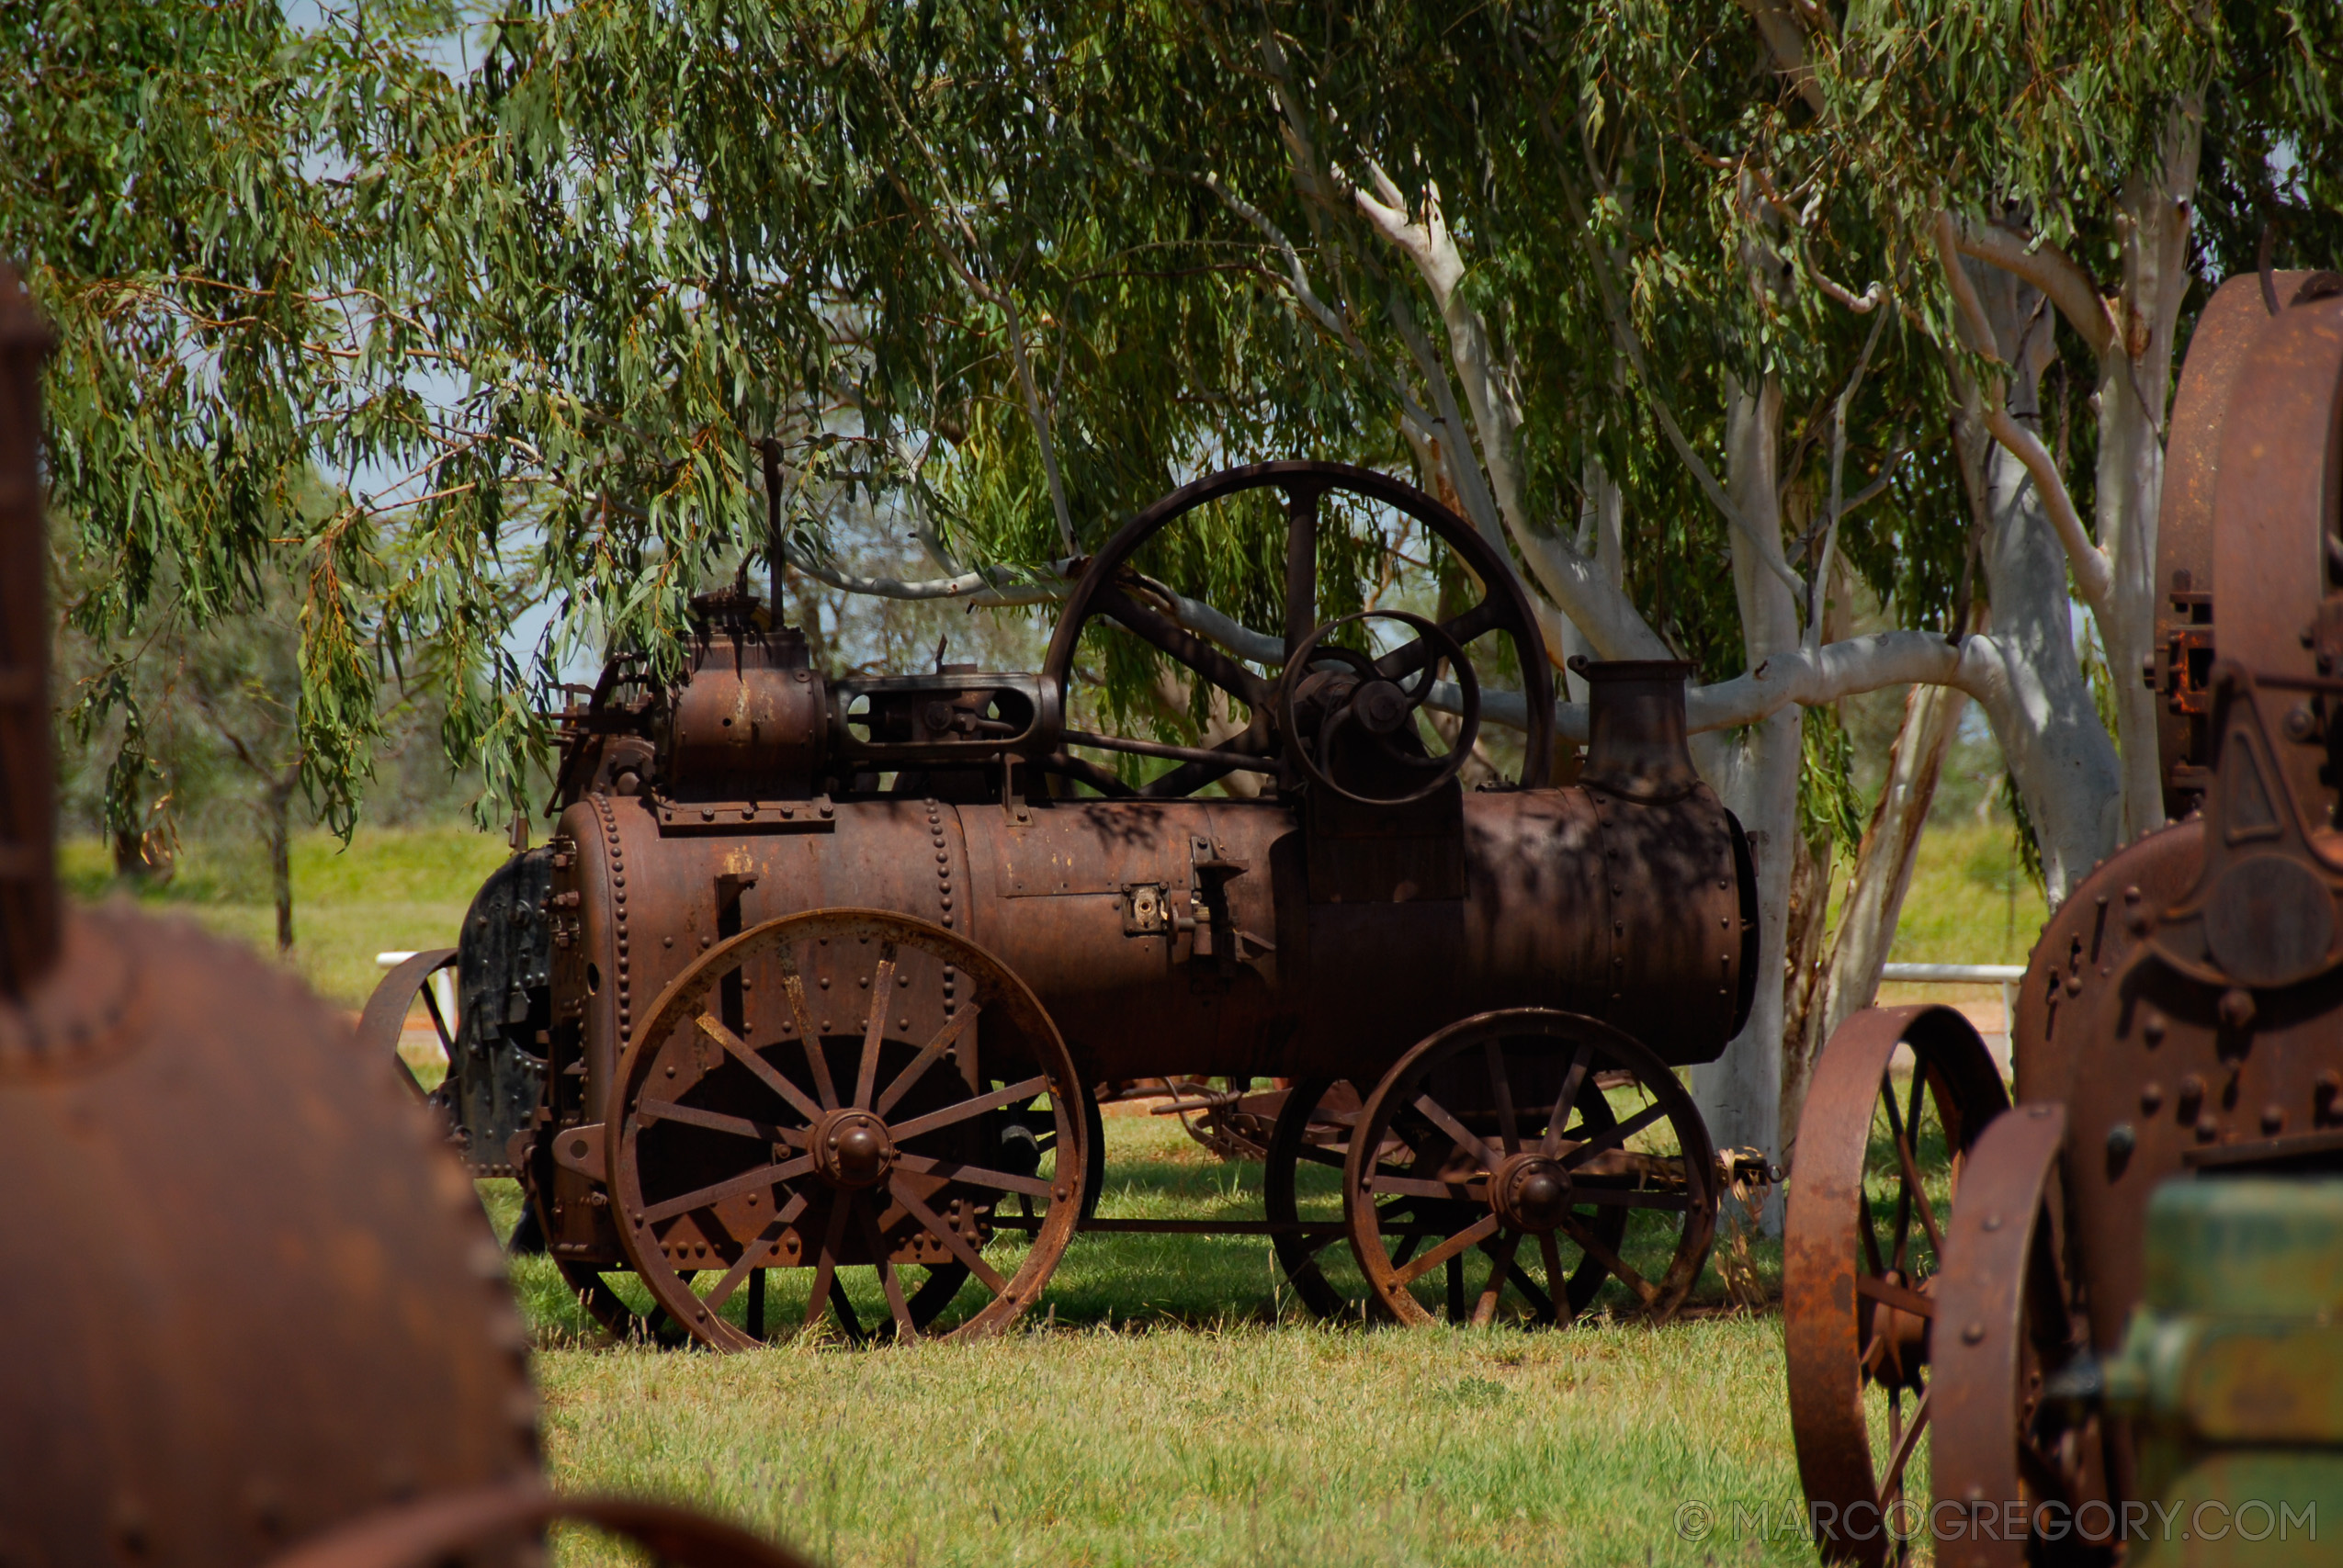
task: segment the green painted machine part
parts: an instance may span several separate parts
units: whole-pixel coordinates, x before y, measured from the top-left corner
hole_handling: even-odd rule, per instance
[[[2137,1446],[2139,1496],[2156,1499],[2145,1519],[2126,1521],[2137,1568],[2281,1568],[2334,1562],[2343,1537],[2343,1179],[2203,1178],[2168,1181],[2152,1198],[2147,1221],[2145,1299],[2134,1316],[2122,1350],[2103,1367],[2105,1408],[2128,1419]]]

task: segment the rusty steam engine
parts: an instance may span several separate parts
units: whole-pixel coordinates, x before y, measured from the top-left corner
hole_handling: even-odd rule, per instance
[[[1689,762],[1680,664],[1591,664],[1592,739],[1574,784],[1556,786],[1550,663],[1511,567],[1444,507],[1378,473],[1331,465],[1276,462],[1192,483],[1138,515],[1087,565],[1036,675],[945,666],[932,673],[838,681],[811,666],[805,641],[738,588],[701,598],[685,675],[667,684],[621,659],[564,717],[553,836],[491,877],[453,950],[420,955],[383,983],[367,1029],[387,1049],[428,972],[456,966],[460,1017],[443,1021],[451,1070],[436,1095],[476,1169],[520,1174],[551,1255],[603,1322],[742,1346],[774,1331],[767,1274],[807,1269],[786,1315],[900,1334],[986,1331],[1026,1310],[1076,1228],[1231,1228],[1085,1217],[1102,1169],[1096,1086],[1173,1073],[1292,1080],[1269,1150],[1269,1217],[1233,1227],[1270,1235],[1302,1299],[1324,1312],[1358,1311],[1319,1263],[1346,1235],[1377,1311],[1565,1321],[1615,1279],[1629,1307],[1672,1311],[1705,1257],[1715,1213],[1715,1156],[1672,1067],[1713,1059],[1746,1017],[1756,981],[1753,869],[1742,832]],[[1200,508],[1262,490],[1282,499],[1287,536],[1284,637],[1253,633],[1248,660],[1190,631],[1176,594],[1138,570],[1151,540]],[[1454,554],[1485,595],[1445,621],[1390,610],[1318,621],[1320,502],[1343,495],[1402,512]],[[1072,728],[1068,696],[1085,630],[1109,621],[1251,716],[1219,746],[1189,748]],[[1519,782],[1464,789],[1483,701],[1472,649],[1489,635],[1510,640],[1527,728]],[[1303,1221],[1294,1172],[1310,1162],[1344,1168],[1342,1224]],[[1141,786],[1077,754],[1132,752],[1170,765]],[[857,1313],[838,1270],[872,1269]],[[1205,794],[1236,773],[1261,782],[1257,793]],[[1435,698],[1456,716],[1444,733],[1427,721]]]

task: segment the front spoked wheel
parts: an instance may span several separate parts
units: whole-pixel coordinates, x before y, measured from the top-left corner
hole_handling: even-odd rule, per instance
[[[849,1339],[994,1333],[1031,1306],[1072,1235],[1092,1156],[1078,1077],[1062,1041],[1033,994],[993,955],[944,928],[885,911],[831,908],[770,921],[707,952],[660,997],[623,1062],[610,1156],[610,1186],[628,1260],[664,1312],[701,1342],[724,1350],[757,1345],[784,1331],[829,1324]]]

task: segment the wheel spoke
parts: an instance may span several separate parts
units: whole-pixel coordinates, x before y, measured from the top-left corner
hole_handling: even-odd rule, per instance
[[[1560,1163],[1566,1169],[1576,1168],[1603,1151],[1623,1145],[1628,1138],[1663,1118],[1667,1112],[1666,1102],[1655,1100],[1653,1103],[1625,1119],[1588,1137],[1576,1147],[1560,1156]]]
[[[851,1199],[842,1191],[833,1194],[824,1235],[817,1258],[815,1277],[809,1294],[803,1325],[809,1329],[819,1322],[836,1286],[837,1261],[842,1247]]]
[[[637,1218],[638,1224],[652,1224],[740,1194],[775,1185],[812,1171],[814,1160],[808,1155],[763,1166],[719,1182],[704,1187],[646,1207]]]
[[[1005,1292],[1008,1282],[956,1228],[948,1224],[904,1183],[889,1183],[890,1195],[931,1235],[934,1236],[996,1296]]]
[[[1484,1043],[1484,1053],[1498,1111],[1500,1141],[1504,1152],[1511,1156],[1519,1152],[1514,1101],[1509,1074],[1505,1065],[1501,1042],[1492,1034]]]
[[[1047,1075],[1039,1075],[890,1127],[890,1137],[899,1145],[911,1139],[1019,1100],[1031,1100],[1049,1088]]]
[[[977,1004],[971,1003],[946,1021],[944,1026],[911,1063],[890,1083],[873,1107],[874,1112],[883,1119],[895,1105],[965,1032],[981,1010]]]
[[[1412,1197],[1486,1203],[1488,1200],[1488,1188],[1486,1180],[1465,1183],[1454,1183],[1384,1175],[1378,1172],[1369,1176],[1370,1190],[1378,1193],[1402,1194]]]
[[[872,1104],[881,1042],[897,966],[897,948],[892,942],[883,943],[878,962],[871,979],[871,1000],[863,1040],[853,1105],[867,1109]]]
[[[1522,1235],[1518,1231],[1501,1234],[1494,1246],[1481,1248],[1490,1257],[1491,1264],[1486,1283],[1473,1308],[1470,1320],[1474,1325],[1486,1325],[1493,1322],[1508,1278],[1513,1268]]]
[[[783,975],[785,990],[821,1103],[821,1111],[838,1110],[838,1100],[820,1034],[814,1028],[808,1007],[803,980],[793,948],[785,944],[778,948],[776,957]]]
[[[880,1276],[886,1301],[896,1325],[899,1342],[914,1342],[920,1337],[902,1292],[899,1270],[891,1258],[875,1213],[867,1206],[859,1212],[866,1241],[871,1249],[876,1268]]]
[[[1882,1498],[1886,1499],[1901,1495],[1904,1472],[1929,1418],[1930,1390],[1923,1389],[1912,1410],[1908,1423],[1895,1441],[1880,1490]]]
[[[1680,1192],[1658,1191],[1574,1184],[1570,1191],[1572,1206],[1613,1207],[1684,1213],[1692,1206],[1689,1197]]]
[[[1568,1275],[1564,1268],[1558,1243],[1551,1232],[1541,1232],[1538,1238],[1541,1260],[1545,1272],[1550,1299],[1548,1304],[1549,1316],[1558,1325],[1565,1325],[1576,1316],[1568,1296]]]
[[[1581,1040],[1576,1047],[1558,1098],[1550,1117],[1548,1127],[1541,1145],[1541,1152],[1549,1158],[1557,1156],[1590,1065],[1592,1043]]]
[[[1039,1178],[1016,1175],[943,1158],[922,1156],[899,1150],[894,1159],[899,1168],[920,1174],[1047,1199],[1056,1195],[1052,1181]]]
[[[773,1253],[781,1235],[808,1205],[803,1194],[794,1194],[787,1204],[778,1211],[773,1220],[743,1248],[741,1256],[704,1300],[709,1312],[719,1312],[741,1282],[770,1265],[766,1255]],[[751,1328],[752,1337],[761,1338],[761,1306],[753,1300],[760,1324]]]
[[[1902,1176],[1894,1256],[1895,1266],[1900,1270],[1906,1264],[1911,1211],[1916,1208],[1937,1257],[1942,1257],[1942,1237],[1919,1174],[1906,1122],[1898,1114],[1891,1083],[1884,1086],[1883,1097],[1887,1109],[1895,1148]],[[1915,1077],[1919,1076],[1916,1066]]]
[[[1581,1247],[1608,1271],[1634,1291],[1647,1306],[1658,1298],[1658,1292],[1597,1235],[1572,1216],[1565,1215],[1561,1225]]]
[[[823,1111],[715,1015],[703,1013],[695,1020],[697,1028],[736,1059],[764,1084],[810,1122],[818,1119]]]
[[[1456,1257],[1466,1249],[1496,1234],[1500,1227],[1500,1218],[1492,1213],[1484,1215],[1471,1225],[1449,1236],[1436,1247],[1417,1257],[1406,1266],[1396,1270],[1397,1281],[1404,1288],[1431,1269]]]
[[[1481,1162],[1484,1170],[1493,1170],[1499,1161],[1484,1143],[1428,1094],[1418,1096],[1413,1103],[1415,1109]]]
[[[645,1098],[637,1106],[636,1120],[643,1125],[665,1122],[685,1124],[765,1143],[784,1142],[802,1148],[808,1137],[804,1131],[701,1109],[662,1099]]]

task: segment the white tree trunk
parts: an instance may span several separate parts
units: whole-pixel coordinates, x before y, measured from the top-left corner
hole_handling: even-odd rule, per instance
[[[1801,763],[1802,709],[1789,705],[1753,727],[1731,755],[1724,778],[1713,781],[1749,834],[1757,863],[1760,921],[1755,996],[1749,1021],[1715,1062],[1692,1074],[1693,1097],[1718,1147],[1756,1147],[1771,1157],[1780,1156],[1784,941]],[[1754,389],[1728,377],[1727,488],[1751,525],[1780,538],[1777,472],[1781,422],[1781,389],[1771,377]],[[1733,570],[1748,660],[1754,669],[1773,654],[1797,649],[1797,610],[1787,589],[1737,533],[1733,536]],[[1779,1229],[1779,1200],[1769,1203],[1766,1228]]]
[[[2115,570],[2110,614],[2101,615],[2100,631],[2114,682],[2123,784],[2122,838],[2127,841],[2163,825],[2163,798],[2156,745],[2158,699],[2138,675],[2150,649],[2160,586],[2154,578],[2164,459],[2163,437],[2178,314],[2191,281],[2187,264],[2199,146],[2199,118],[2178,113],[2159,149],[2160,178],[2135,174],[2122,190],[2123,281],[2113,315],[2117,329],[2100,355],[2098,390],[2099,433],[2094,505],[2099,540]]]

